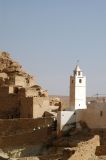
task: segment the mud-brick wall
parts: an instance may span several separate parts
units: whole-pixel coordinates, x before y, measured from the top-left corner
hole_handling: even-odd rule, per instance
[[[21,97],[21,102],[20,113],[20,117],[23,118],[33,118],[33,97]]]
[[[7,97],[9,92],[9,87],[2,87],[4,86],[0,87],[0,97]]]
[[[42,128],[42,129],[30,132],[23,132],[19,134],[17,134],[5,136],[0,137],[0,148],[15,147],[21,146],[22,148],[22,146],[31,145],[38,145],[47,141],[47,140],[50,135],[49,128]]]
[[[49,111],[50,113],[51,109],[49,106],[49,98],[47,97],[34,97],[33,100],[33,118],[37,118],[38,116],[41,117],[43,115],[45,111]]]
[[[17,86],[21,86],[26,87],[27,83],[26,82],[26,78],[22,76],[15,76],[15,85]]]
[[[34,118],[41,117],[45,111],[51,111],[51,108],[49,106],[49,98],[47,97],[24,97],[22,98],[21,99],[21,103],[20,112],[20,116],[21,118],[25,118],[29,117],[30,118]]]
[[[10,94],[8,94],[8,95],[4,97],[0,97],[0,119],[9,118],[16,118],[18,116],[19,118],[18,112],[19,114],[19,100],[16,95]]]
[[[13,94],[14,89],[13,87],[5,86],[4,87],[0,87],[0,119],[7,118],[12,118],[17,117],[17,115],[19,112],[19,99],[16,94]]]
[[[52,125],[53,121],[53,119],[51,118],[43,118],[31,119],[26,118],[24,119],[3,119],[5,120],[1,119],[0,120],[0,135],[6,136],[8,135],[15,134],[23,132],[36,130],[47,127]]]
[[[89,105],[87,109],[77,110],[76,113],[76,121],[79,122],[77,121],[82,121],[87,122],[85,123],[89,126],[88,127],[92,129],[97,128],[102,128],[100,129],[105,128],[106,130],[106,104],[95,104],[97,103]]]
[[[51,118],[39,118],[37,119],[18,119],[0,120],[0,147],[8,147],[13,146],[32,145],[41,143],[46,140],[48,139],[52,132],[51,129],[52,122],[53,124],[53,119]]]
[[[3,110],[4,112],[7,111],[11,111],[11,109],[19,107],[19,101],[17,97],[18,96],[12,95],[8,95],[7,97],[3,97],[1,98],[0,96],[0,109],[1,113]]]
[[[26,95],[26,97],[32,97],[36,96],[37,98],[38,94],[36,90],[36,88],[31,87],[33,88],[28,88],[25,93]]]

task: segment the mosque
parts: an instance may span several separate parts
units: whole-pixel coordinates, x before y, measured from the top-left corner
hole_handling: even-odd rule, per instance
[[[76,65],[75,70],[74,68],[73,74],[74,75],[70,76],[70,103],[69,108],[63,111],[59,111],[57,115],[57,123],[58,131],[63,131],[68,129],[73,125],[71,124],[76,123],[76,127],[80,127],[80,122],[85,122],[89,128],[94,129],[105,129],[106,127],[106,101],[92,101],[87,104],[86,101],[86,76],[84,76],[82,70],[81,70],[79,65]]]

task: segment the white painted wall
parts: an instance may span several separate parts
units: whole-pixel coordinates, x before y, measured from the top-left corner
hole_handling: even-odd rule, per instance
[[[75,123],[75,118],[74,111],[59,111],[57,115],[57,130],[59,131],[63,130],[61,131],[65,131],[67,129],[67,125],[69,128],[69,124],[70,126],[74,121]]]
[[[80,109],[86,109],[87,108],[86,105],[86,77],[85,76],[81,77],[77,76],[75,78],[75,110]],[[79,82],[81,79],[81,83]]]

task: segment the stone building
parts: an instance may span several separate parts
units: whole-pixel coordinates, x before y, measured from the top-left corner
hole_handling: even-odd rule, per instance
[[[41,117],[45,111],[51,111],[50,107],[49,106],[49,99],[47,91],[42,89],[36,82],[35,79],[23,70],[21,65],[11,59],[9,54],[6,52],[1,52],[0,55],[0,118],[34,118]]]

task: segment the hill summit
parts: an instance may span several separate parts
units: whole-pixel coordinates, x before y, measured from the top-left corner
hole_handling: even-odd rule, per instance
[[[21,81],[24,81],[25,82],[26,80],[26,84],[24,83],[24,85],[21,84],[23,83],[18,84],[20,85],[20,84],[24,87],[31,86],[35,85],[35,81],[33,77],[24,71],[21,65],[17,62],[13,60],[8,52],[2,51],[0,53],[0,85],[3,85],[1,86],[6,85],[17,85],[17,83],[15,84],[16,78],[18,81],[21,77]]]

